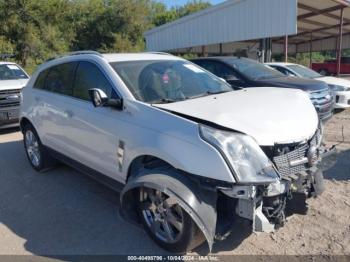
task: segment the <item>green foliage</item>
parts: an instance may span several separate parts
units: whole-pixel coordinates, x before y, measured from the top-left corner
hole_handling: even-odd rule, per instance
[[[182,6],[177,6],[173,7],[169,10],[166,9],[165,6],[159,3],[155,6],[153,7],[155,8],[157,12],[155,14],[153,19],[153,23],[155,26],[159,26],[166,23],[173,21],[184,16],[188,15],[206,8],[212,5],[208,2],[200,0],[193,0]]]
[[[154,0],[27,0],[0,0],[0,54],[14,54],[14,60],[18,62],[30,72],[34,70],[36,66],[51,57],[64,53],[77,50],[95,50],[103,52],[132,52],[143,51],[145,47],[143,33],[150,28],[169,22],[207,7],[209,3],[198,0],[193,0],[185,5],[174,7],[168,10],[165,5]]]
[[[310,54],[308,53],[299,53],[297,54],[288,56],[288,62],[300,64],[309,67],[310,65]],[[328,59],[334,59],[335,55],[336,54],[332,51],[324,51],[320,52],[312,52],[312,62],[323,62]],[[284,54],[277,54],[273,56],[273,60],[276,61],[284,61]]]

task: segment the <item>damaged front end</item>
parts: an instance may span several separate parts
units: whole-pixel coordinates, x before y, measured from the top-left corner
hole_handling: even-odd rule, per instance
[[[310,197],[320,195],[323,191],[323,171],[329,169],[336,161],[336,150],[335,145],[327,150],[322,142],[322,129],[321,126],[310,140],[303,143],[299,143],[283,145],[279,144],[271,147],[262,147],[262,149],[273,165],[278,173],[279,177],[276,181],[268,184],[234,185],[230,188],[222,188],[221,191],[225,196],[235,201],[235,215],[252,221],[252,230],[256,232],[270,232],[284,225],[286,216],[286,210],[291,210],[289,206],[296,206],[300,210],[305,210],[306,206],[305,200]]]

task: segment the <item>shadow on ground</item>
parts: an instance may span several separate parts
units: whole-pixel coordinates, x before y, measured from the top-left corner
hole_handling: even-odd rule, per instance
[[[24,249],[33,254],[46,256],[65,255],[73,255],[150,254],[166,254],[163,250],[153,243],[143,230],[121,219],[119,215],[119,196],[116,192],[109,189],[94,180],[67,167],[63,166],[45,173],[37,173],[30,167],[23,149],[22,141],[0,143],[0,152],[7,152],[0,159],[0,223],[20,238],[24,239]],[[13,253],[13,246],[5,236],[0,239],[1,253]]]
[[[0,129],[0,135],[8,134],[13,133],[20,131],[19,127],[16,127],[12,128]]]
[[[346,181],[350,180],[350,150],[339,151],[337,158],[337,161],[335,165],[331,168],[328,170],[324,172],[324,178],[331,180],[333,179],[339,181]]]

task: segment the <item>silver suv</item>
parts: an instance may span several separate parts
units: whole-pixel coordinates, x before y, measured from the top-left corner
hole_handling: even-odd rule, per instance
[[[307,94],[299,90],[268,88],[251,88],[234,91],[226,82],[188,61],[171,55],[155,53],[125,54],[101,54],[93,52],[78,52],[48,62],[40,66],[24,89],[20,122],[26,152],[32,167],[38,171],[44,171],[59,160],[95,177],[111,187],[120,189],[121,210],[123,217],[140,223],[154,240],[162,247],[173,252],[184,252],[197,246],[206,240],[211,249],[215,239],[224,239],[231,230],[230,225],[239,218],[251,220],[253,231],[271,231],[285,222],[286,201],[296,194],[308,196],[316,195],[322,191],[322,161],[325,156],[334,156],[334,149],[327,151],[322,144],[322,129],[316,112]]]

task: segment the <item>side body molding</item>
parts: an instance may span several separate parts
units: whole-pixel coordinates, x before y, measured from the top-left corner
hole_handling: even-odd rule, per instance
[[[130,178],[128,182],[122,191],[120,196],[121,204],[121,215],[128,221],[135,221],[139,222],[136,209],[135,193],[133,189],[142,187],[146,187],[158,190],[172,197],[176,198],[179,204],[191,217],[197,225],[204,235],[208,243],[210,251],[214,242],[216,227],[217,214],[216,210],[217,192],[212,190],[205,189],[198,183],[189,179],[187,174],[167,167],[143,171],[139,175]]]

